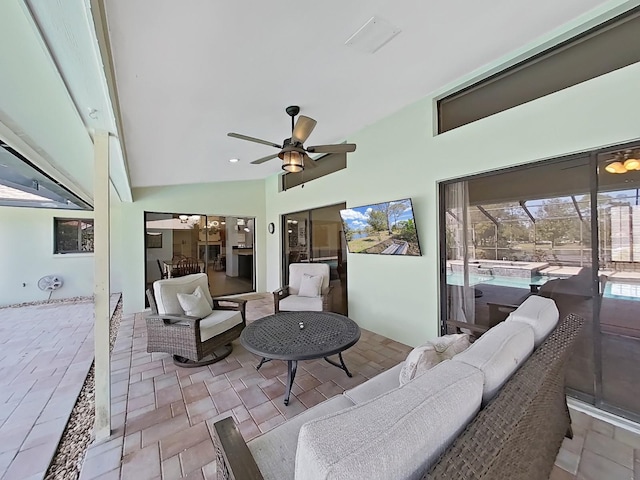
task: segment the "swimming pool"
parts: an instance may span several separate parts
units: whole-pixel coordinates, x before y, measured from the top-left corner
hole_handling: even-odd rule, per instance
[[[470,286],[485,284],[530,290],[530,284],[541,285],[556,277],[535,275],[530,278],[506,277],[475,275],[470,275]],[[605,286],[605,290],[604,297],[608,298],[625,300],[640,301],[640,284],[616,283],[609,281]],[[463,285],[463,273],[447,273],[447,284],[452,285]]]

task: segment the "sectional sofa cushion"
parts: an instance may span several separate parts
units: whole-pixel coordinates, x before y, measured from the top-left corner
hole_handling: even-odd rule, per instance
[[[523,322],[531,326],[534,332],[534,341],[535,347],[539,346],[556,326],[559,319],[559,312],[554,300],[536,295],[532,295],[527,298],[516,310],[509,314],[506,321],[514,321]]]
[[[345,391],[344,393],[354,404],[362,403],[389,391],[399,386],[399,376],[400,372],[403,367],[403,363],[401,363],[375,376],[363,383],[351,389]]]
[[[437,364],[444,360],[450,359],[457,354],[465,350],[470,344],[468,335],[464,333],[460,334],[447,335],[433,339],[420,346],[413,349],[409,354],[404,362],[399,375],[399,381],[400,385],[404,385],[417,376],[425,372]]]
[[[477,413],[482,399],[483,375],[479,370],[463,363],[446,360],[407,384],[392,390],[371,400],[305,423],[300,430],[295,463],[295,480],[343,480],[374,479],[417,480],[457,436]]]
[[[533,350],[534,344],[534,331],[527,323],[513,321],[511,322],[503,322],[487,331],[467,349],[453,358],[451,362],[465,363],[481,370],[484,374],[483,405],[491,400],[516,369],[527,359]]]
[[[343,395],[337,395],[301,413],[262,435],[248,442],[247,445],[253,456],[265,480],[294,480],[296,446],[298,442],[298,434],[302,425],[309,421],[346,408],[352,406],[353,402]]]

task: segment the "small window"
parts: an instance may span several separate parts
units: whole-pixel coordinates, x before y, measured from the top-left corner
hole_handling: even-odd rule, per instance
[[[54,218],[54,253],[58,254],[73,253],[88,253],[94,251],[94,223],[93,219],[80,219]]]

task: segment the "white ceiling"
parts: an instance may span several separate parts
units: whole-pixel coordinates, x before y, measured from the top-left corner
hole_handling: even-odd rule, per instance
[[[306,146],[340,142],[367,125],[371,124],[482,66],[493,62],[605,2],[598,0],[475,0],[424,1],[420,0],[323,0],[232,1],[212,0],[105,0],[132,186],[150,186],[263,178],[282,170],[277,158],[259,166],[249,164],[253,159],[277,152],[273,148],[226,137],[227,132],[237,132],[279,143],[290,135],[290,121],[284,110],[287,105],[300,105],[302,113],[319,121]],[[343,43],[374,15],[400,28],[401,33],[375,53],[363,53]],[[235,165],[227,161],[235,156],[241,160]]]

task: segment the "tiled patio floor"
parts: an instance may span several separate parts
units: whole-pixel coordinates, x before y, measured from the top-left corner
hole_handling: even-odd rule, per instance
[[[364,330],[362,339],[345,354],[345,360],[355,376],[350,379],[342,372],[323,361],[301,362],[290,407],[282,404],[286,366],[280,362],[267,363],[258,373],[255,368],[259,359],[245,351],[236,341],[233,354],[220,363],[197,369],[182,369],[174,366],[167,354],[146,354],[146,332],[144,318],[142,314],[123,318],[112,356],[113,434],[108,441],[92,445],[84,463],[81,479],[214,479],[215,466],[210,432],[213,422],[230,414],[234,417],[246,439],[252,438],[319,402],[359,383],[404,359],[410,348]],[[550,480],[580,479],[585,480],[640,479],[640,438],[622,429],[572,410],[576,435],[573,441],[565,440]],[[29,452],[29,462],[22,462],[22,471],[15,470],[0,476],[0,480],[21,480],[40,477],[56,447],[41,447],[37,437],[43,436],[39,414],[27,413],[34,404],[25,392],[20,400],[5,393],[4,386],[15,369],[0,370],[1,400],[10,407],[0,410],[0,461],[21,451]],[[266,295],[264,300],[253,300],[248,303],[248,321],[273,313],[271,297]],[[22,321],[30,315],[44,317],[51,323],[52,318],[67,319],[71,317],[66,306],[53,305],[60,313],[29,310],[11,322]],[[13,435],[20,423],[13,423],[12,431],[2,429],[16,412],[24,412],[11,422],[22,418],[31,427],[22,429],[23,440],[16,449]],[[55,426],[57,438],[62,433],[64,423]],[[78,383],[76,397],[81,385],[79,373],[73,377]],[[16,358],[6,355],[3,343],[0,358]],[[46,461],[38,457],[46,453],[50,456]],[[4,320],[5,310],[0,310],[0,319]],[[88,345],[93,337],[86,331]]]
[[[112,356],[114,426],[115,433],[108,442],[89,448],[81,476],[81,480],[129,478],[136,479],[215,478],[214,452],[210,432],[214,422],[230,415],[234,417],[245,439],[250,439],[272,428],[304,410],[397,364],[406,357],[409,347],[364,330],[359,342],[343,354],[346,363],[353,374],[353,378],[322,360],[300,362],[289,406],[283,406],[286,376],[286,363],[276,361],[265,364],[259,372],[255,369],[260,359],[247,351],[235,340],[233,354],[218,363],[205,367],[186,369],[174,366],[168,354],[146,354],[146,330],[143,314],[130,318],[123,318]],[[269,294],[264,300],[250,301],[247,316],[250,321],[272,313],[272,298]]]
[[[93,340],[94,311],[92,301],[85,300],[72,303],[51,303],[0,309],[0,480],[42,479],[54,455],[64,429],[93,360],[94,345]],[[119,296],[112,296],[111,311],[115,309]]]

